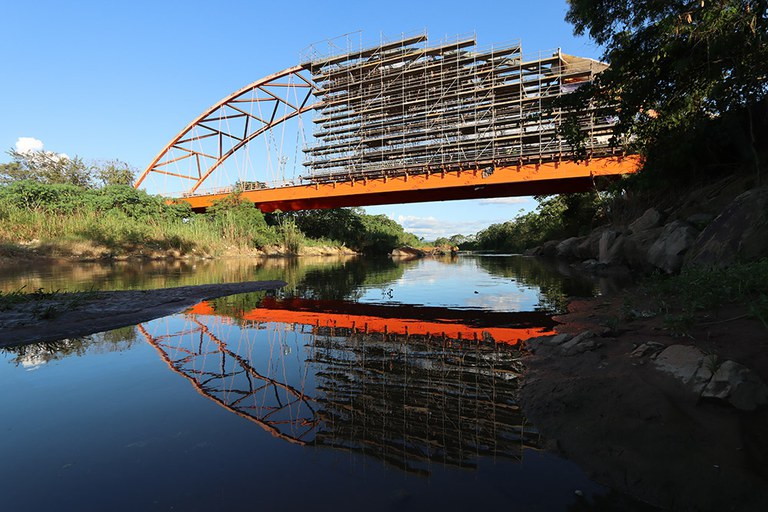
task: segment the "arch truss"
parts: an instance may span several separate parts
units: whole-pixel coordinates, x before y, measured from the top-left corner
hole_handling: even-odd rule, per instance
[[[295,66],[256,81],[224,98],[201,114],[173,138],[140,175],[134,186],[138,188],[150,174],[168,177],[179,183],[188,195],[195,194],[201,186],[223,163],[258,137],[267,133],[273,128],[317,107],[318,103],[313,100],[313,94],[317,89],[313,82],[303,74],[305,67]],[[238,181],[246,184],[249,162],[244,160]],[[276,173],[272,179],[280,178]]]

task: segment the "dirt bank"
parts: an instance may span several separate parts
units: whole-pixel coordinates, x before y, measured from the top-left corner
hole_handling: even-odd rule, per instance
[[[562,347],[537,345],[527,360],[528,371],[522,391],[521,401],[526,415],[550,441],[550,448],[580,464],[597,481],[659,507],[676,510],[768,510],[768,414],[763,408],[753,412],[740,411],[725,403],[704,401],[683,383],[658,369],[652,356],[668,345],[695,345],[705,353],[738,362],[754,370],[764,381],[768,381],[768,333],[762,324],[744,314],[744,306],[730,306],[719,313],[717,320],[698,322],[685,337],[671,337],[660,317],[638,318],[616,324],[628,299],[635,300],[631,291],[620,296],[571,302],[568,314],[557,318],[562,324],[557,331],[576,333],[588,330],[598,333],[594,339],[597,348],[572,355],[563,355]],[[648,342],[661,344],[645,355],[632,354],[638,346]]]
[[[149,290],[63,293],[9,305],[7,310],[0,311],[0,347],[56,340],[90,334],[135,324],[179,312],[201,301],[229,295],[280,288],[287,284],[282,281],[256,281],[252,282],[201,285]]]

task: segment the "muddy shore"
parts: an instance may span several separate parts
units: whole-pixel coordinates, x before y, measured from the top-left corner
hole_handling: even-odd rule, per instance
[[[556,330],[561,333],[581,333],[589,330],[596,334],[589,342],[595,347],[580,353],[565,355],[560,347],[529,344],[534,348],[526,361],[527,372],[521,392],[523,412],[548,440],[548,448],[578,463],[595,480],[661,509],[713,511],[728,510],[768,510],[768,414],[764,409],[741,411],[728,404],[704,400],[681,382],[658,369],[652,358],[669,345],[692,345],[710,354],[742,363],[768,382],[768,336],[764,326],[735,306],[718,314],[720,321],[700,322],[686,337],[673,337],[658,317],[639,318],[617,325],[613,322],[633,290],[617,296],[575,301],[570,304],[569,313],[555,319],[563,323]],[[658,343],[656,350],[638,356],[637,346]]]
[[[171,288],[144,290],[63,293],[49,298],[24,301],[0,313],[0,347],[57,340],[91,334],[140,323],[179,312],[201,301],[229,295],[281,288],[287,284],[282,281],[256,281],[250,282],[186,286]]]

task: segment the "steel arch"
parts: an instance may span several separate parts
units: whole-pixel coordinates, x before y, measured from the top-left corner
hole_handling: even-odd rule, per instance
[[[272,128],[292,118],[318,107],[322,102],[310,102],[314,92],[320,89],[311,80],[302,75],[306,67],[298,65],[273,74],[256,81],[234,92],[209,108],[190,123],[162,149],[134,183],[134,188],[138,188],[151,172],[195,181],[187,192],[193,194],[211,174],[228,158],[255,138]],[[169,170],[168,165],[190,158],[194,159],[193,173],[185,174]],[[218,138],[218,154],[210,154],[194,147],[202,140],[214,137]],[[244,128],[238,133],[230,129],[215,128],[208,123],[227,122],[236,119],[244,121]],[[241,108],[242,104],[266,104],[271,106],[266,116],[260,116]],[[292,102],[286,99],[290,88],[303,90],[303,95],[295,95],[300,101]],[[295,83],[285,82],[280,79],[294,77],[298,79]],[[285,109],[285,114],[278,116],[281,106]],[[198,129],[205,133],[196,134]]]

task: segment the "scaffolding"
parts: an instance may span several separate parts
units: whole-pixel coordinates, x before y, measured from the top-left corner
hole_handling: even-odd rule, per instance
[[[530,59],[524,58],[520,44],[478,50],[474,36],[429,47],[424,34],[373,47],[315,60],[303,64],[319,89],[314,92],[320,103],[315,117],[314,144],[304,148],[306,172],[302,179],[315,183],[473,169],[491,174],[497,166],[517,166],[573,158],[574,150],[563,138],[561,128],[565,115],[555,100],[593,79],[608,64],[555,51]],[[579,112],[579,126],[589,158],[613,154],[610,142],[614,120],[592,109]]]

